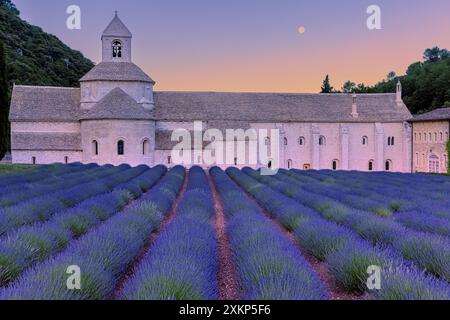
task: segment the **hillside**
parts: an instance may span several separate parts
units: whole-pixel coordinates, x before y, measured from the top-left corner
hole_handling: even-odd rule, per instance
[[[84,57],[81,53],[70,48],[53,35],[46,33],[40,28],[29,24],[20,18],[19,12],[9,0],[0,0],[0,41],[4,42],[5,46],[7,69],[7,76],[10,86],[13,83],[27,85],[70,86],[78,86],[78,80],[94,66],[92,62]]]

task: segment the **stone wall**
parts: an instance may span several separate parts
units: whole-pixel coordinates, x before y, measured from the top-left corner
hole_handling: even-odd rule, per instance
[[[83,163],[91,163],[119,165],[125,163],[134,166],[142,164],[152,166],[154,163],[155,131],[155,124],[151,121],[123,120],[97,120],[93,121],[83,121],[81,125],[83,157]],[[124,141],[124,155],[118,155],[118,141]],[[95,148],[93,144],[94,140],[98,142],[98,155],[95,154]],[[144,151],[144,141],[148,140],[149,145],[145,153]]]
[[[447,149],[447,142],[449,138],[449,121],[431,121],[427,122],[413,122],[413,137],[414,141],[413,146],[413,172],[424,172],[426,173],[436,171],[435,162],[430,168],[430,161],[439,161],[439,173],[447,173],[448,160]]]

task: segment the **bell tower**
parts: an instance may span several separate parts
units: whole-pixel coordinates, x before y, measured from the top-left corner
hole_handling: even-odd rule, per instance
[[[102,42],[102,62],[131,62],[131,55],[132,51],[131,49],[132,35],[130,31],[120,19],[116,11],[113,19],[103,33],[101,38]]]

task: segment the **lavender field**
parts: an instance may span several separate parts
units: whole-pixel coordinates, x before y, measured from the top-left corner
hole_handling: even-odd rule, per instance
[[[207,172],[197,166],[187,171],[184,167],[107,166],[73,164],[41,166],[18,171],[4,171],[0,173],[0,300],[350,300],[450,300],[450,178],[446,176],[351,172],[282,170],[275,176],[263,176],[251,168],[222,170],[214,167]],[[79,272],[79,287],[70,287],[74,265]]]

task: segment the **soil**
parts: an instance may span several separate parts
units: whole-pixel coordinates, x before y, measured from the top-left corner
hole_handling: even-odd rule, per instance
[[[239,300],[239,287],[237,279],[236,270],[232,261],[232,253],[227,233],[227,220],[223,208],[220,196],[215,187],[212,177],[208,174],[208,178],[213,197],[215,209],[215,225],[218,241],[218,248],[219,270],[218,275],[219,297],[220,300]]]
[[[177,209],[185,193],[187,187],[188,181],[188,172],[186,172],[185,178],[181,189],[175,201],[167,215],[166,215],[158,229],[149,236],[145,243],[145,244],[139,253],[127,269],[121,276],[117,284],[112,297],[112,301],[118,299],[125,285],[129,279],[131,279],[140,264],[147,255],[151,249],[151,248],[160,234],[162,234],[167,227],[173,220],[176,214]]]

